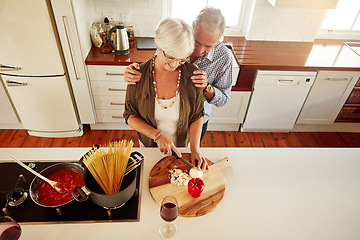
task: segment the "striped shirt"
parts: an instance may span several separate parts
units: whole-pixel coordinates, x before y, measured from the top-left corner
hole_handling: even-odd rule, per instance
[[[230,50],[223,43],[219,41],[210,52],[197,59],[194,63],[198,66],[198,68],[206,72],[207,76],[208,82],[214,87],[215,93],[214,97],[209,101],[203,93],[204,109],[205,113],[203,122],[205,123],[208,121],[211,113],[211,104],[215,105],[216,107],[220,107],[224,105],[229,101],[232,84],[232,59]]]

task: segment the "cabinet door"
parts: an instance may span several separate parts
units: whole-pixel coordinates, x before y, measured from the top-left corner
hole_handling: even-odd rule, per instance
[[[0,124],[15,124],[19,123],[19,121],[12,106],[3,86],[0,80]]]
[[[319,71],[317,76],[303,107],[296,124],[332,124],[335,120],[337,116],[357,81],[360,76],[360,72],[340,71]]]
[[[243,92],[233,91],[231,93],[229,102],[225,106],[219,107],[212,106],[212,110],[209,122],[208,130],[227,131],[238,131],[240,124],[243,123],[244,118],[246,110],[248,105],[251,92]]]
[[[85,65],[84,60],[91,47],[91,41],[88,33],[91,22],[91,11],[89,10],[90,4],[85,1],[57,0],[51,0],[51,3],[62,48],[75,100],[81,123],[86,124],[91,123],[95,123],[95,116],[93,102]],[[82,10],[77,13],[77,20],[74,12],[76,10]]]

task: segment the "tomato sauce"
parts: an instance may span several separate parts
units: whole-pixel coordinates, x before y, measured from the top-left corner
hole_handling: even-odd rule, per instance
[[[44,181],[38,189],[38,195],[39,201],[43,204],[47,206],[55,206],[63,204],[73,200],[73,197],[71,193],[75,187],[80,186],[80,187],[84,186],[81,174],[77,172],[69,170],[62,170],[51,174],[47,177],[51,180],[56,181],[62,183],[64,188],[65,188],[66,192],[65,194],[60,194],[50,185]]]

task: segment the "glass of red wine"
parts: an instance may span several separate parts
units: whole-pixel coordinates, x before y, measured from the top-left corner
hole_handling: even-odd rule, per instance
[[[159,228],[159,233],[164,237],[169,238],[175,235],[177,229],[175,224],[171,222],[173,221],[177,218],[178,214],[178,204],[176,198],[170,195],[163,198],[160,210],[160,215],[162,219],[167,222],[161,224]]]
[[[1,216],[0,219],[0,240],[17,240],[20,238],[21,232],[21,228],[19,224],[9,216]]]

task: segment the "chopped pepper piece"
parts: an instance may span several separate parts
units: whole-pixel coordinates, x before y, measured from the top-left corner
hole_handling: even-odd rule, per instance
[[[197,198],[199,197],[204,189],[205,185],[202,179],[200,178],[193,178],[189,181],[188,186],[188,191],[192,197]]]

